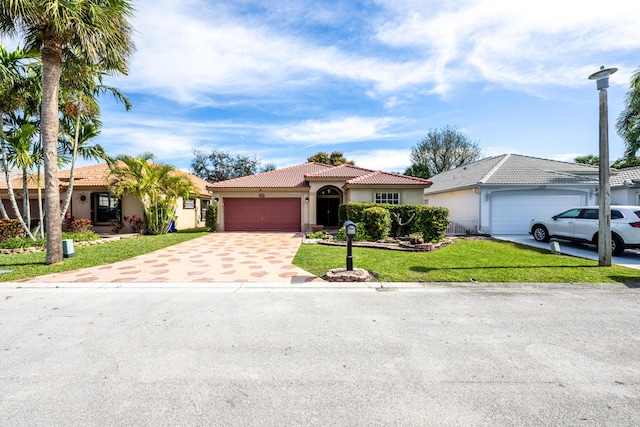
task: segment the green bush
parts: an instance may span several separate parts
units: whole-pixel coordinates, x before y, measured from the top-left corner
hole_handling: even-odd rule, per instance
[[[22,237],[25,235],[24,231],[18,219],[0,219],[0,240],[12,237]]]
[[[30,238],[18,237],[8,237],[0,241],[0,249],[15,249],[37,247],[46,247],[46,240],[37,240],[35,241]]]
[[[206,211],[205,218],[205,224],[209,231],[215,231],[215,225],[217,221],[217,205],[215,204],[209,204]]]
[[[384,207],[378,206],[370,207],[362,211],[362,223],[368,235],[374,241],[386,239],[389,235],[391,230],[391,219],[389,210]]]
[[[367,241],[371,240],[367,233],[366,229],[362,223],[356,223],[356,234],[353,239],[353,241]],[[343,225],[339,230],[337,236],[336,234],[335,240],[342,241],[347,241],[346,231]]]
[[[419,232],[423,234],[425,242],[435,242],[443,240],[449,223],[449,211],[447,208],[432,206],[422,206],[412,228],[412,232]]]
[[[66,232],[62,232],[62,239],[67,239],[72,240],[75,242],[94,241],[100,239],[100,236],[91,230],[83,230],[79,229],[74,231]]]

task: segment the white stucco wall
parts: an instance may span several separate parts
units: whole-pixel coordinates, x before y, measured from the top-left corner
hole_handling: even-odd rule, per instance
[[[640,193],[640,188],[630,188],[625,187],[619,188],[611,189],[611,205],[639,205],[640,203],[639,197]]]

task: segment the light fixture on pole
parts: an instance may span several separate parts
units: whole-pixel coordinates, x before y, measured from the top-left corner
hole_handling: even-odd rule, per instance
[[[612,253],[611,242],[611,213],[610,211],[611,199],[609,179],[609,155],[608,132],[608,108],[607,89],[609,86],[609,77],[617,71],[617,68],[609,68],[605,69],[603,65],[599,71],[589,76],[589,80],[596,80],[597,88],[599,92],[599,192],[598,196],[599,204],[599,221],[598,244],[599,266],[611,266],[611,257]]]

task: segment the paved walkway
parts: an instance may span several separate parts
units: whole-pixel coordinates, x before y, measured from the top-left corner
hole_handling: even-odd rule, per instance
[[[139,283],[163,282],[180,283],[203,282],[262,282],[289,283],[326,282],[295,266],[291,263],[302,241],[302,235],[298,233],[240,233],[214,233],[157,251],[111,264],[35,277],[24,281],[44,283],[87,282],[116,282]]]

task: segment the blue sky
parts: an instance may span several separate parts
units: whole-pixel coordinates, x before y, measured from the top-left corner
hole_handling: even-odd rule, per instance
[[[304,163],[307,157],[319,151],[339,150],[361,167],[401,172],[410,165],[409,152],[431,128],[455,126],[480,145],[485,156],[513,153],[569,161],[579,155],[598,154],[598,95],[594,82],[586,79],[602,65],[620,68],[612,78],[609,94],[611,160],[623,156],[624,145],[613,128],[634,70],[640,66],[640,1],[612,0],[598,5],[576,0],[458,0],[454,1],[396,0],[342,1],[304,0],[238,0],[230,1],[184,0],[140,0],[135,3],[136,52],[132,58],[129,76],[109,81],[130,96],[134,108],[128,112],[108,98],[103,103],[103,132],[97,141],[112,155],[153,152],[159,161],[187,170],[195,149],[206,151],[215,149],[254,157],[281,167]]]

